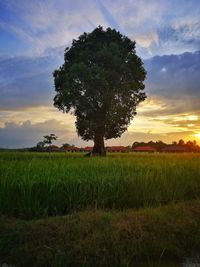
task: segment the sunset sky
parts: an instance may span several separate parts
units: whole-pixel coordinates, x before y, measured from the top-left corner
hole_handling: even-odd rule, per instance
[[[60,138],[55,144],[71,143],[80,146],[93,144],[91,142],[87,143],[78,138],[74,124],[75,120],[73,116],[62,113],[53,107],[54,88],[52,72],[63,63],[63,56],[65,47],[70,46],[71,41],[84,32],[90,32],[99,25],[114,28],[136,41],[136,52],[142,59],[147,72],[146,88],[147,98],[137,109],[137,115],[132,122],[127,131],[122,137],[114,140],[106,141],[106,144],[129,145],[136,141],[162,140],[168,143],[181,138],[186,141],[195,139],[200,145],[200,0],[192,0],[76,0],[1,0],[0,5],[0,147],[16,148],[33,146],[42,139],[43,135],[54,133]]]

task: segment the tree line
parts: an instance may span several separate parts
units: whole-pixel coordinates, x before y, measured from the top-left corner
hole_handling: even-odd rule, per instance
[[[188,141],[186,142],[182,139],[181,139],[177,142],[178,141],[174,141],[170,144],[164,143],[163,141],[159,141],[153,142],[155,141],[143,142],[135,142],[132,144],[132,148],[135,148],[139,146],[150,146],[156,149],[158,152],[165,148],[169,146],[174,146],[181,147],[185,148],[185,151],[192,152],[200,152],[200,147],[195,140],[193,141]]]

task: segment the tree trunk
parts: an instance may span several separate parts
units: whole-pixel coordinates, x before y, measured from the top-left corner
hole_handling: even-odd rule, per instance
[[[92,155],[97,156],[106,156],[106,150],[104,144],[104,135],[101,133],[97,133],[99,132],[95,133],[94,141],[94,145],[92,153]]]

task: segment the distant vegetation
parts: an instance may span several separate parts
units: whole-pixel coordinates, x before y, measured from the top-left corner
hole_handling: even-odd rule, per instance
[[[181,151],[186,152],[200,152],[200,147],[194,139],[194,141],[190,141],[184,142],[184,140],[180,139],[178,142],[174,141],[170,144],[165,143],[161,141],[152,142],[154,141],[146,142],[134,142],[132,146],[132,148],[135,148],[139,146],[150,146],[154,148],[159,152],[166,151],[165,148],[170,147],[178,148],[182,148],[183,150]]]
[[[147,147],[150,148],[154,148],[154,150],[150,149],[149,151],[147,150],[146,152],[200,152],[200,147],[194,139],[194,141],[190,141],[184,142],[181,138],[178,142],[174,141],[170,144],[165,143],[161,141],[155,141],[157,142],[152,141],[146,142],[135,142],[131,145],[127,146],[107,146],[105,149],[109,152],[135,152],[139,146],[141,148]],[[51,134],[53,139],[51,139],[51,143],[45,139],[43,141],[39,141],[35,147],[14,149],[10,149],[0,148],[0,151],[7,151],[36,152],[50,152],[48,151],[55,152],[89,152],[93,150],[93,147],[76,147],[76,146],[72,144],[66,143],[59,147],[53,144],[53,141],[58,139],[58,137],[54,135],[56,134]],[[145,151],[140,150],[142,151],[138,150],[141,152],[145,152]],[[46,136],[43,137],[46,138]]]

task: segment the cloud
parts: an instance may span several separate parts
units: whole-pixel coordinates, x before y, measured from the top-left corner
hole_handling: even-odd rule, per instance
[[[68,128],[67,124],[63,124],[55,119],[51,119],[40,123],[32,124],[31,121],[25,121],[20,124],[13,122],[6,122],[4,126],[0,128],[0,147],[16,148],[21,147],[28,147],[35,146],[39,141],[43,140],[43,136],[52,133],[56,134],[60,138],[55,143],[60,144],[67,142],[71,143],[75,135],[74,131]]]
[[[50,56],[35,58],[22,57],[8,58],[4,58],[0,59],[0,83],[1,91],[0,106],[1,110],[15,109],[25,107],[47,105],[53,105],[53,97],[54,93],[53,84],[53,79],[52,72],[59,66],[62,61],[58,54],[57,56]]]
[[[193,111],[197,112],[199,111],[200,83],[199,68],[200,70],[200,52],[193,53],[186,53],[179,55],[161,56],[157,56],[145,61],[145,66],[147,70],[147,77],[146,86],[148,95],[153,96],[162,100],[166,104],[165,109],[161,110],[162,115],[163,114],[184,113]]]
[[[0,127],[0,148],[14,148],[31,147],[36,145],[39,141],[43,140],[43,136],[52,133],[56,134],[59,138],[54,143],[59,146],[65,143],[75,144],[76,145],[82,147],[89,145],[93,145],[93,141],[87,142],[84,141],[79,138],[74,130],[69,128],[67,124],[64,124],[54,119],[50,119],[41,123],[32,124],[31,121],[24,121],[23,123],[19,124],[13,122],[9,122],[5,123],[4,127]],[[144,142],[162,140],[169,143],[176,140],[182,139],[187,140],[191,139],[195,139],[195,131],[188,130],[186,131],[173,132],[161,133],[152,133],[149,131],[144,132],[138,131],[131,131],[127,132],[119,139],[113,139],[106,141],[106,145],[130,145],[136,141],[146,141]]]
[[[130,129],[136,131],[146,131],[153,130],[153,133],[159,132],[164,133],[169,131],[173,131],[173,127],[179,130],[195,129],[196,131],[200,130],[199,124],[185,121],[180,122],[174,121],[175,117],[196,115],[200,115],[199,101],[200,95],[200,88],[199,90],[200,80],[199,72],[200,66],[200,51],[193,53],[185,53],[180,55],[158,56],[152,58],[144,61],[144,65],[147,70],[146,92],[148,96],[147,100],[140,105],[137,110],[138,114],[131,124]],[[65,114],[63,114],[53,107],[53,103],[54,89],[52,73],[54,69],[58,68],[63,62],[63,48],[57,48],[46,51],[47,55],[42,57],[32,58],[28,57],[0,58],[0,82],[1,92],[0,105],[1,109],[0,118],[0,125],[4,125],[8,121],[13,121],[17,123],[22,123],[27,120],[31,120],[33,124],[42,123],[52,118],[54,118],[61,122],[69,121],[71,125],[70,129],[75,133],[74,123],[74,119]],[[74,139],[74,142],[80,142]]]
[[[51,49],[46,50],[46,56],[40,57],[16,57],[12,58],[0,57],[0,85],[1,89],[0,108],[3,109],[15,109],[25,107],[47,105],[53,105],[53,101],[54,89],[52,72],[61,65],[63,64],[63,47],[59,48]],[[146,90],[149,97],[156,99],[165,103],[165,107],[160,111],[164,114],[198,111],[199,109],[199,104],[198,100],[200,96],[200,91],[199,87],[200,83],[200,77],[199,73],[200,65],[200,52],[193,53],[185,53],[178,55],[156,56],[144,61],[144,65],[147,71]]]
[[[159,44],[159,37],[157,33],[156,32],[152,32],[146,35],[141,36],[143,35],[141,35],[137,37],[136,36],[137,44],[138,44],[142,47],[147,48],[151,48],[154,43],[157,45]]]
[[[124,33],[136,40],[138,45],[137,50],[143,57],[151,57],[152,55],[175,54],[182,53],[186,51],[195,51],[199,49],[200,34],[200,19],[199,21],[200,4],[196,0],[188,1],[148,1],[144,0],[138,1],[131,1],[131,0],[120,6],[120,1],[110,2],[112,1],[107,1],[109,8],[114,16],[118,18],[117,22]]]
[[[173,127],[181,128],[185,130],[188,129],[188,130],[199,131],[200,129],[200,116],[198,115],[191,115],[181,114],[181,116],[174,115],[170,116],[167,118],[160,118],[151,119],[151,121],[155,121],[164,123],[169,125],[173,125]]]
[[[0,29],[19,38],[18,43],[25,43],[27,48],[21,53],[31,55],[42,54],[47,49],[59,46],[66,46],[71,43],[72,39],[76,38],[83,32],[89,32],[97,26],[101,25],[105,27],[113,27],[137,41],[137,51],[144,57],[149,57],[153,55],[160,54],[181,53],[187,51],[194,51],[199,49],[200,39],[200,23],[199,18],[200,6],[199,2],[194,0],[188,1],[181,0],[167,1],[142,0],[138,1],[127,0],[123,3],[119,0],[114,1],[110,0],[85,0],[84,2],[79,0],[73,2],[68,0],[30,1],[21,0],[19,5],[17,1],[11,0],[7,0],[0,3],[2,12],[0,23]]]
[[[102,3],[98,2],[98,6],[95,2],[86,0],[84,3],[80,1],[73,2],[61,0],[59,1],[54,0],[48,1],[20,1],[20,5],[15,1],[10,0],[7,6],[8,12],[13,15],[12,21],[0,20],[0,28],[6,29],[10,32],[17,35],[23,41],[28,44],[29,48],[27,52],[28,55],[41,55],[47,49],[59,46],[66,46],[71,43],[72,39],[76,38],[85,31],[90,31],[98,25],[108,26],[109,22],[113,21],[107,10]]]

